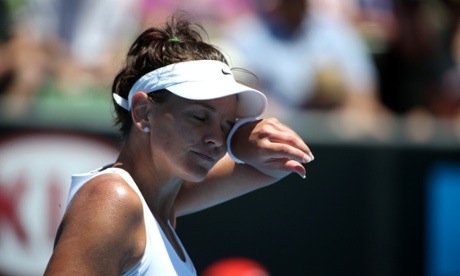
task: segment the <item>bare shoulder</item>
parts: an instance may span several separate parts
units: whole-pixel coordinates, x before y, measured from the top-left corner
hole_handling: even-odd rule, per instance
[[[86,221],[91,226],[104,226],[103,229],[98,229],[104,232],[107,227],[113,226],[119,229],[127,226],[119,225],[122,221],[129,226],[139,221],[143,217],[141,200],[136,192],[126,183],[122,177],[116,174],[102,174],[88,181],[77,193],[70,204],[64,220],[64,224],[69,219],[75,218],[78,220]]]
[[[70,210],[75,209],[81,210],[84,209],[90,209],[87,207],[99,207],[96,209],[100,209],[116,207],[124,207],[117,210],[122,212],[134,209],[138,211],[142,211],[142,204],[138,195],[126,182],[122,177],[117,174],[111,173],[106,174],[102,174],[92,179],[87,183],[77,192],[68,209]]]
[[[101,174],[88,182],[76,193],[63,218],[54,252],[47,269],[47,275],[52,275],[51,271],[64,271],[71,272],[75,269],[81,271],[81,269],[89,273],[101,272],[111,274],[119,274],[136,261],[143,252],[145,241],[145,237],[142,202],[136,192],[117,174]]]

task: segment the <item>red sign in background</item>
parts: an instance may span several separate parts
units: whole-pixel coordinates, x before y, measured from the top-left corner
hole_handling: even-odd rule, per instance
[[[116,147],[112,141],[91,136],[70,133],[48,132],[28,132],[8,136],[0,139],[0,274],[13,275],[39,275],[43,273],[52,251],[56,231],[65,209],[70,178],[72,174],[87,172],[114,161],[117,154]]]

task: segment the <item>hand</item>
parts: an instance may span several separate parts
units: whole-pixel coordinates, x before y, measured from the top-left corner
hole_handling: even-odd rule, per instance
[[[254,167],[263,173],[275,178],[281,179],[291,173],[295,172],[305,179],[306,171],[302,163],[307,163],[312,161],[314,157],[309,148],[298,135],[292,129],[281,123],[275,118],[268,118],[247,123],[241,126],[234,134],[231,141],[231,148],[234,155],[245,163]]]

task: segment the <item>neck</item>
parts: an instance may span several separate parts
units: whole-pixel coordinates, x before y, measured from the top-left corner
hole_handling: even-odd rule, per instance
[[[136,141],[136,143],[127,143],[122,149],[118,158],[114,166],[122,169],[128,172],[134,180],[151,211],[157,219],[165,223],[174,217],[173,208],[174,202],[182,184],[182,179],[169,175],[168,170],[152,160],[149,148],[139,148],[139,145],[145,145],[149,144]]]

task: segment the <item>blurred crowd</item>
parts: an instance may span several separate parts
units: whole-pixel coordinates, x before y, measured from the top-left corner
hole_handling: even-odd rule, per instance
[[[335,114],[344,127],[344,131],[372,136],[385,136],[381,118],[392,116],[410,118],[428,123],[433,118],[448,121],[460,131],[460,1],[456,0],[202,0],[190,1],[168,0],[0,0],[0,104],[4,113],[12,117],[25,116],[37,99],[52,94],[69,100],[96,93],[109,94],[112,79],[123,61],[123,57],[132,40],[145,28],[161,23],[176,10],[185,10],[203,24],[208,33],[210,42],[219,46],[228,54],[231,65],[246,69],[252,74],[237,74],[240,80],[263,90],[269,97],[272,110],[279,112],[284,110],[311,111]]]

